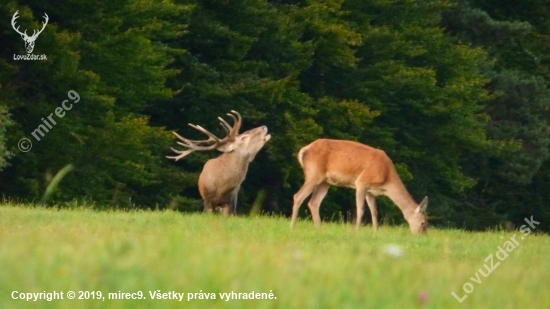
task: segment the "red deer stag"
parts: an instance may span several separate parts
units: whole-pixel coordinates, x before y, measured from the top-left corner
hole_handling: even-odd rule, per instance
[[[315,225],[319,227],[321,223],[319,208],[322,201],[331,185],[351,187],[356,189],[356,203],[357,211],[356,228],[359,229],[364,211],[364,205],[365,199],[371,211],[374,231],[378,230],[377,211],[375,196],[380,195],[386,195],[399,207],[408,223],[413,234],[425,234],[427,229],[427,220],[426,209],[429,201],[426,196],[419,205],[414,201],[403,184],[391,160],[384,151],[352,141],[324,139],[318,139],[300,150],[298,156],[299,162],[303,169],[305,178],[303,186],[294,196],[294,200],[291,223],[292,228],[295,224],[302,201],[314,192],[308,204]]]
[[[236,117],[232,114],[227,114],[235,121],[232,128],[225,120],[218,116],[220,123],[226,132],[226,136],[222,140],[198,125],[189,124],[190,126],[207,135],[209,138],[205,140],[190,140],[183,137],[174,132],[172,133],[180,140],[176,143],[189,149],[181,151],[171,148],[178,156],[166,156],[170,159],[178,160],[195,151],[217,150],[224,153],[218,157],[207,161],[199,177],[198,184],[199,191],[204,202],[204,211],[211,212],[220,208],[223,215],[234,214],[236,210],[237,198],[240,187],[246,176],[249,164],[264,145],[271,137],[266,126],[261,126],[247,131],[239,135],[239,130],[243,121],[240,114],[232,110]]]

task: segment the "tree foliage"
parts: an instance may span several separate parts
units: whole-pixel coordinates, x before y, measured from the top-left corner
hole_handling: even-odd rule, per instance
[[[548,175],[543,166],[549,156],[550,136],[548,78],[547,54],[549,27],[541,16],[548,10],[548,6],[539,1],[530,1],[521,3],[488,1],[460,1],[457,7],[444,15],[443,22],[448,32],[459,39],[481,47],[486,50],[494,61],[494,66],[484,69],[484,75],[491,79],[487,86],[493,98],[487,102],[484,110],[490,118],[485,130],[490,138],[500,143],[503,147],[498,151],[481,153],[470,161],[466,166],[479,180],[478,185],[465,196],[461,216],[467,227],[483,226],[506,219],[521,223],[523,218],[534,215],[544,222],[550,223],[547,206],[541,203],[542,198],[538,183],[542,175]],[[477,215],[481,210],[485,215],[481,217]]]
[[[236,109],[243,117],[243,130],[266,124],[273,137],[252,163],[239,197],[238,212],[248,213],[255,201],[263,204],[264,210],[289,214],[293,195],[304,181],[296,156],[300,148],[320,137],[354,140],[386,150],[416,201],[430,195],[429,213],[434,224],[479,229],[496,226],[506,220],[520,222],[524,216],[539,213],[546,220],[550,219],[542,184],[549,184],[548,79],[548,7],[541,1],[518,2],[443,0],[418,1],[358,0],[291,1],[234,0],[96,1],[68,0],[57,3],[11,0],[0,5],[0,16],[7,21],[19,10],[18,24],[27,29],[39,29],[44,11],[51,19],[37,40],[35,53],[48,55],[45,61],[16,61],[12,54],[26,54],[21,37],[9,27],[0,32],[0,93],[0,168],[4,168],[0,188],[5,196],[31,201],[39,198],[57,171],[70,163],[76,168],[61,181],[52,202],[85,200],[109,207],[175,208],[189,212],[201,209],[195,182],[205,161],[219,153],[199,151],[175,163],[164,158],[175,143],[170,130],[195,140],[203,136],[186,125],[193,122],[221,135],[216,118]],[[331,189],[320,210],[325,219],[347,218],[355,207],[354,194],[347,189]],[[39,142],[30,135],[66,99],[69,90],[77,91],[81,98]],[[402,222],[402,214],[387,200],[381,200],[381,215],[387,222]],[[32,150],[23,154],[16,146],[21,137],[33,141]]]

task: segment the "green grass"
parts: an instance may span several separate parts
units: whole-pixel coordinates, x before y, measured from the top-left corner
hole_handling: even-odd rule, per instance
[[[190,215],[173,212],[99,212],[81,209],[63,210],[7,206],[0,206],[0,308],[500,308],[548,308],[550,304],[550,279],[550,236],[531,234],[521,241],[521,232],[500,232],[470,233],[458,230],[429,230],[428,237],[414,237],[406,227],[382,227],[376,234],[369,225],[357,233],[350,225],[326,224],[320,229],[315,229],[311,221],[302,221],[291,231],[288,219],[268,217],[240,217],[226,218],[201,214]],[[110,292],[142,292],[147,299],[137,300],[42,300],[34,301],[12,300],[12,291],[29,293],[63,291],[65,299],[67,291],[100,291],[106,299]],[[514,233],[520,244],[487,278],[480,275],[481,285],[469,279],[482,267],[487,256],[496,252]],[[215,293],[216,300],[188,300],[185,293],[183,301],[150,299],[149,291],[192,293]],[[273,292],[275,300],[222,300],[218,293]],[[450,294],[454,291],[459,297],[465,294],[461,287],[468,281],[475,289],[461,304]],[[402,257],[392,257],[384,250],[389,243],[400,246],[404,253]],[[420,294],[428,295],[425,302],[419,300]]]

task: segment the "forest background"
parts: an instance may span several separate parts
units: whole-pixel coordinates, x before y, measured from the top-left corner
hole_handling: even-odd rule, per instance
[[[290,214],[293,194],[300,188],[304,176],[295,157],[299,149],[319,137],[355,140],[387,151],[410,192],[417,202],[426,195],[430,198],[428,210],[431,225],[479,230],[520,223],[534,214],[542,229],[550,227],[550,165],[549,156],[550,6],[547,1],[445,0],[370,0],[274,1],[130,0],[102,1],[66,0],[59,2],[11,0],[0,3],[0,190],[5,201],[38,203],[57,172],[70,164],[73,168],[59,184],[47,204],[68,205],[80,204],[96,208],[124,208],[175,209],[186,212],[200,211],[203,206],[195,183],[205,161],[220,153],[199,151],[177,162],[166,159],[175,143],[171,130],[190,138],[204,138],[186,124],[198,124],[220,135],[224,133],[216,118],[236,109],[243,117],[243,130],[266,124],[272,137],[250,167],[239,196],[238,213],[249,214],[257,204],[266,213]],[[353,213],[355,196],[349,189],[332,188],[320,209],[324,220],[349,220]],[[16,10],[20,17],[15,21],[22,31],[42,28],[45,12],[50,20],[37,39],[33,54],[46,55],[47,60],[16,60],[17,55],[27,55],[24,42],[10,24]],[[38,141],[30,134],[69,97],[72,89],[81,97],[54,126]],[[388,223],[404,222],[398,208],[385,198],[379,200],[381,221]],[[31,140],[33,148],[24,153],[17,148],[22,137]]]

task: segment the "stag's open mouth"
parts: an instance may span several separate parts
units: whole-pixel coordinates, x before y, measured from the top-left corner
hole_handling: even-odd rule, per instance
[[[270,140],[271,136],[272,135],[268,134],[267,135],[268,129],[265,125],[264,127],[264,142],[266,142]]]

